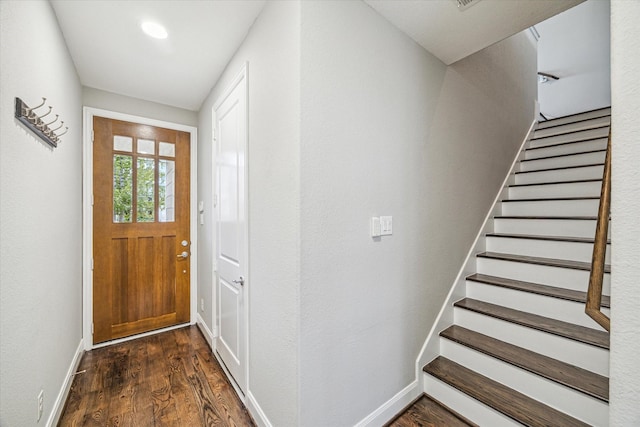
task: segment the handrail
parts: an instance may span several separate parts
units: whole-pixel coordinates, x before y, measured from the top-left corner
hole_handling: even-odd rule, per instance
[[[607,146],[600,199],[594,244],[591,269],[585,311],[590,317],[608,331],[610,331],[610,319],[601,310],[602,285],[605,267],[605,258],[607,246],[607,240],[610,210],[611,184],[611,130],[609,130],[609,134]]]

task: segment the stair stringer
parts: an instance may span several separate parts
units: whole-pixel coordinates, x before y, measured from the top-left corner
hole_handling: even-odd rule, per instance
[[[486,234],[494,232],[494,224],[493,217],[502,213],[502,207],[501,200],[507,198],[508,186],[515,182],[515,170],[520,161],[524,158],[524,154],[527,144],[533,136],[538,122],[533,120],[527,133],[523,140],[499,190],[467,255],[463,264],[451,286],[450,290],[432,327],[429,332],[418,356],[415,363],[416,377],[419,385],[419,389],[425,391],[423,367],[440,354],[440,341],[439,332],[454,324],[454,302],[465,297],[466,293],[465,277],[476,272],[476,254],[486,250]]]

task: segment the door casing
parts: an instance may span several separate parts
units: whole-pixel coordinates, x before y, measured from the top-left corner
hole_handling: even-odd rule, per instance
[[[83,345],[85,351],[100,347],[114,344],[176,328],[180,326],[166,328],[142,334],[93,345],[92,331],[93,315],[93,277],[92,273],[93,255],[93,152],[92,148],[93,140],[93,117],[96,116],[183,131],[190,133],[191,152],[190,167],[190,238],[191,242],[190,275],[190,323],[195,324],[197,313],[197,210],[197,128],[195,127],[90,107],[83,107],[83,114],[83,278]]]

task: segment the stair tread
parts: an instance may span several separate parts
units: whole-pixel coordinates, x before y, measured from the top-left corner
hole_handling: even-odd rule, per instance
[[[543,198],[539,198],[517,199],[504,199],[500,201],[504,203],[509,202],[521,202],[544,201],[561,201],[584,200],[598,200],[601,198],[597,196],[591,196],[587,197],[563,197]]]
[[[587,114],[612,108],[609,106],[605,107],[589,110],[582,112],[572,114],[559,117],[553,118],[538,122],[538,126],[545,124],[551,124],[542,128],[538,127],[538,129],[543,129],[550,128],[567,124],[576,123],[589,120],[605,117],[610,117],[612,113],[604,113],[600,115],[585,119],[578,120],[561,124],[554,125],[551,123],[571,117]]]
[[[439,356],[424,367],[424,371],[464,393],[524,425],[532,427],[552,426],[586,426],[588,425],[570,416],[530,398],[525,395],[443,357]]]
[[[440,333],[440,336],[515,366],[571,388],[608,403],[609,393],[609,382],[607,377],[592,372],[558,360],[502,341],[497,339],[459,326],[453,325]]]
[[[585,179],[579,180],[557,181],[537,183],[515,184],[509,185],[509,188],[532,187],[530,186],[543,186],[548,185],[567,184],[584,183],[593,182],[600,182],[603,180],[600,178],[596,179]]]
[[[592,150],[572,153],[549,156],[548,156],[532,159],[524,159],[520,160],[520,163],[549,159],[579,155],[585,154],[600,153],[606,153],[606,149],[601,149],[603,150]]]
[[[523,174],[543,172],[551,171],[555,171],[569,169],[585,168],[592,167],[604,166],[604,163],[591,163],[593,164],[579,165],[568,166],[562,167],[558,167],[542,169],[537,170],[525,171],[516,171],[515,174]],[[530,159],[533,160],[537,160],[535,159]]]
[[[597,220],[597,216],[526,216],[500,215],[496,215],[493,219],[523,219],[546,220]]]
[[[590,271],[591,269],[591,263],[577,261],[538,257],[502,253],[490,252],[483,252],[476,255],[479,257],[526,263],[549,266]],[[611,269],[609,264],[605,264],[604,269],[605,273],[610,273]]]
[[[567,236],[556,236],[534,235],[525,234],[503,233],[487,233],[486,236],[491,237],[514,238],[534,240],[556,241],[565,242],[570,242],[583,243],[594,244],[594,238],[590,238]],[[607,240],[607,244],[611,244],[611,240]]]
[[[586,304],[587,293],[585,292],[552,286],[518,280],[486,275],[479,273],[475,273],[465,278],[467,280],[517,290],[551,297]],[[601,306],[606,308],[610,308],[610,296],[602,295]]]
[[[412,427],[419,426],[442,427],[478,427],[478,426],[437,400],[427,394],[423,394],[396,418],[384,426],[387,427]]]
[[[594,128],[576,130],[563,133],[557,135],[553,135],[541,137],[533,138],[532,137],[530,141],[538,141],[550,138],[552,138],[560,136],[569,135],[581,132],[585,132],[602,129],[607,128],[611,125],[600,125],[602,126],[592,127]],[[594,138],[590,138],[588,139],[592,139]]]
[[[596,141],[599,139],[607,139],[607,136],[597,136],[597,137],[581,139],[576,141],[561,142],[557,142],[553,144],[543,145],[538,145],[534,147],[528,147],[524,150],[526,151],[540,150],[542,148],[559,147],[563,145],[578,144],[582,142],[592,141]],[[559,133],[551,136],[555,136],[566,135],[563,133]],[[589,129],[582,129],[583,131],[586,130],[598,129],[596,128]],[[535,142],[535,139],[530,140]],[[545,130],[544,128],[540,130]],[[544,137],[547,138],[549,137]]]
[[[465,298],[454,303],[454,306],[465,309],[527,327],[606,349],[609,349],[609,333],[586,327],[542,316],[468,298]]]

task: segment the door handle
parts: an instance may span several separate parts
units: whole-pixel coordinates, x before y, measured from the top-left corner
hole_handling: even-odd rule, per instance
[[[180,259],[184,259],[188,258],[189,254],[187,251],[183,251],[182,253],[177,255],[177,258]]]
[[[233,283],[238,284],[241,286],[244,286],[244,280],[243,276],[240,276],[238,280],[232,280]]]

